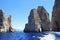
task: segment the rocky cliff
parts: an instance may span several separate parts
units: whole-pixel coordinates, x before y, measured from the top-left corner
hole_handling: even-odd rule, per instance
[[[48,13],[43,6],[38,6],[38,8],[36,9],[32,9],[28,18],[28,22],[25,26],[24,32],[38,32],[45,31],[49,31],[50,30],[49,25],[50,25],[49,14]]]
[[[52,30],[55,31],[60,31],[60,0],[55,0],[55,3],[53,8],[52,17],[52,23],[51,21],[52,25]]]
[[[10,16],[7,18],[4,12],[2,11],[4,10],[0,10],[0,32],[12,32],[12,28],[13,29],[11,25],[11,16]]]

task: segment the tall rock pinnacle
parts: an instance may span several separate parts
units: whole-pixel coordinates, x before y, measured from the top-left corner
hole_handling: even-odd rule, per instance
[[[0,10],[0,32],[13,32],[14,30],[11,26],[11,16],[10,16],[7,18],[4,12],[2,11],[4,10]]]
[[[52,17],[52,30],[55,31],[60,31],[60,0],[55,0],[55,3],[53,8]]]
[[[36,9],[32,9],[28,18],[28,22],[25,26],[24,32],[38,32],[45,31],[49,31],[50,30],[49,25],[50,25],[49,14],[48,13],[43,6],[38,6],[38,8]]]
[[[38,6],[37,10],[40,18],[41,20],[41,27],[42,31],[49,31],[50,29],[49,24],[50,26],[50,23],[49,14],[43,6]]]

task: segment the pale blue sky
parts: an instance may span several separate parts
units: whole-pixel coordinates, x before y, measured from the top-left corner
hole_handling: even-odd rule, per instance
[[[0,0],[0,9],[4,10],[5,13],[8,17],[8,15],[12,15],[12,27],[14,27],[16,29],[20,30],[20,31],[24,29],[25,25],[28,21],[28,17],[30,13],[30,10],[34,8],[37,8],[39,6],[44,6],[47,11],[49,14],[50,18],[51,18],[53,6],[54,4],[54,0]]]

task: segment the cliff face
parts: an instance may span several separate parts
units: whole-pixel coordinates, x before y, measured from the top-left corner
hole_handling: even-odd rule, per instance
[[[55,31],[60,31],[60,0],[55,0],[55,3],[53,8],[52,17],[52,30]]]
[[[3,11],[3,10],[0,10],[0,32],[10,32],[10,31],[13,31],[11,30],[12,27],[11,27],[11,16],[9,16],[8,19]],[[10,28],[11,27],[11,28]]]
[[[40,6],[36,9],[32,9],[28,18],[28,22],[25,26],[24,32],[38,32],[45,31],[49,31],[50,30],[49,26],[50,22],[48,13],[47,12],[44,8],[43,6]]]

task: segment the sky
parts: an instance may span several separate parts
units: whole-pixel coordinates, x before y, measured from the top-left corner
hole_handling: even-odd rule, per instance
[[[30,13],[31,9],[36,8],[36,10],[38,6],[44,6],[44,7],[47,11],[49,14],[50,19],[51,19],[53,7],[54,5],[54,0],[0,0],[0,9],[2,9],[8,18],[9,15],[13,16],[12,17],[12,27],[19,31],[20,31],[24,30],[25,24],[28,23],[28,17]]]

